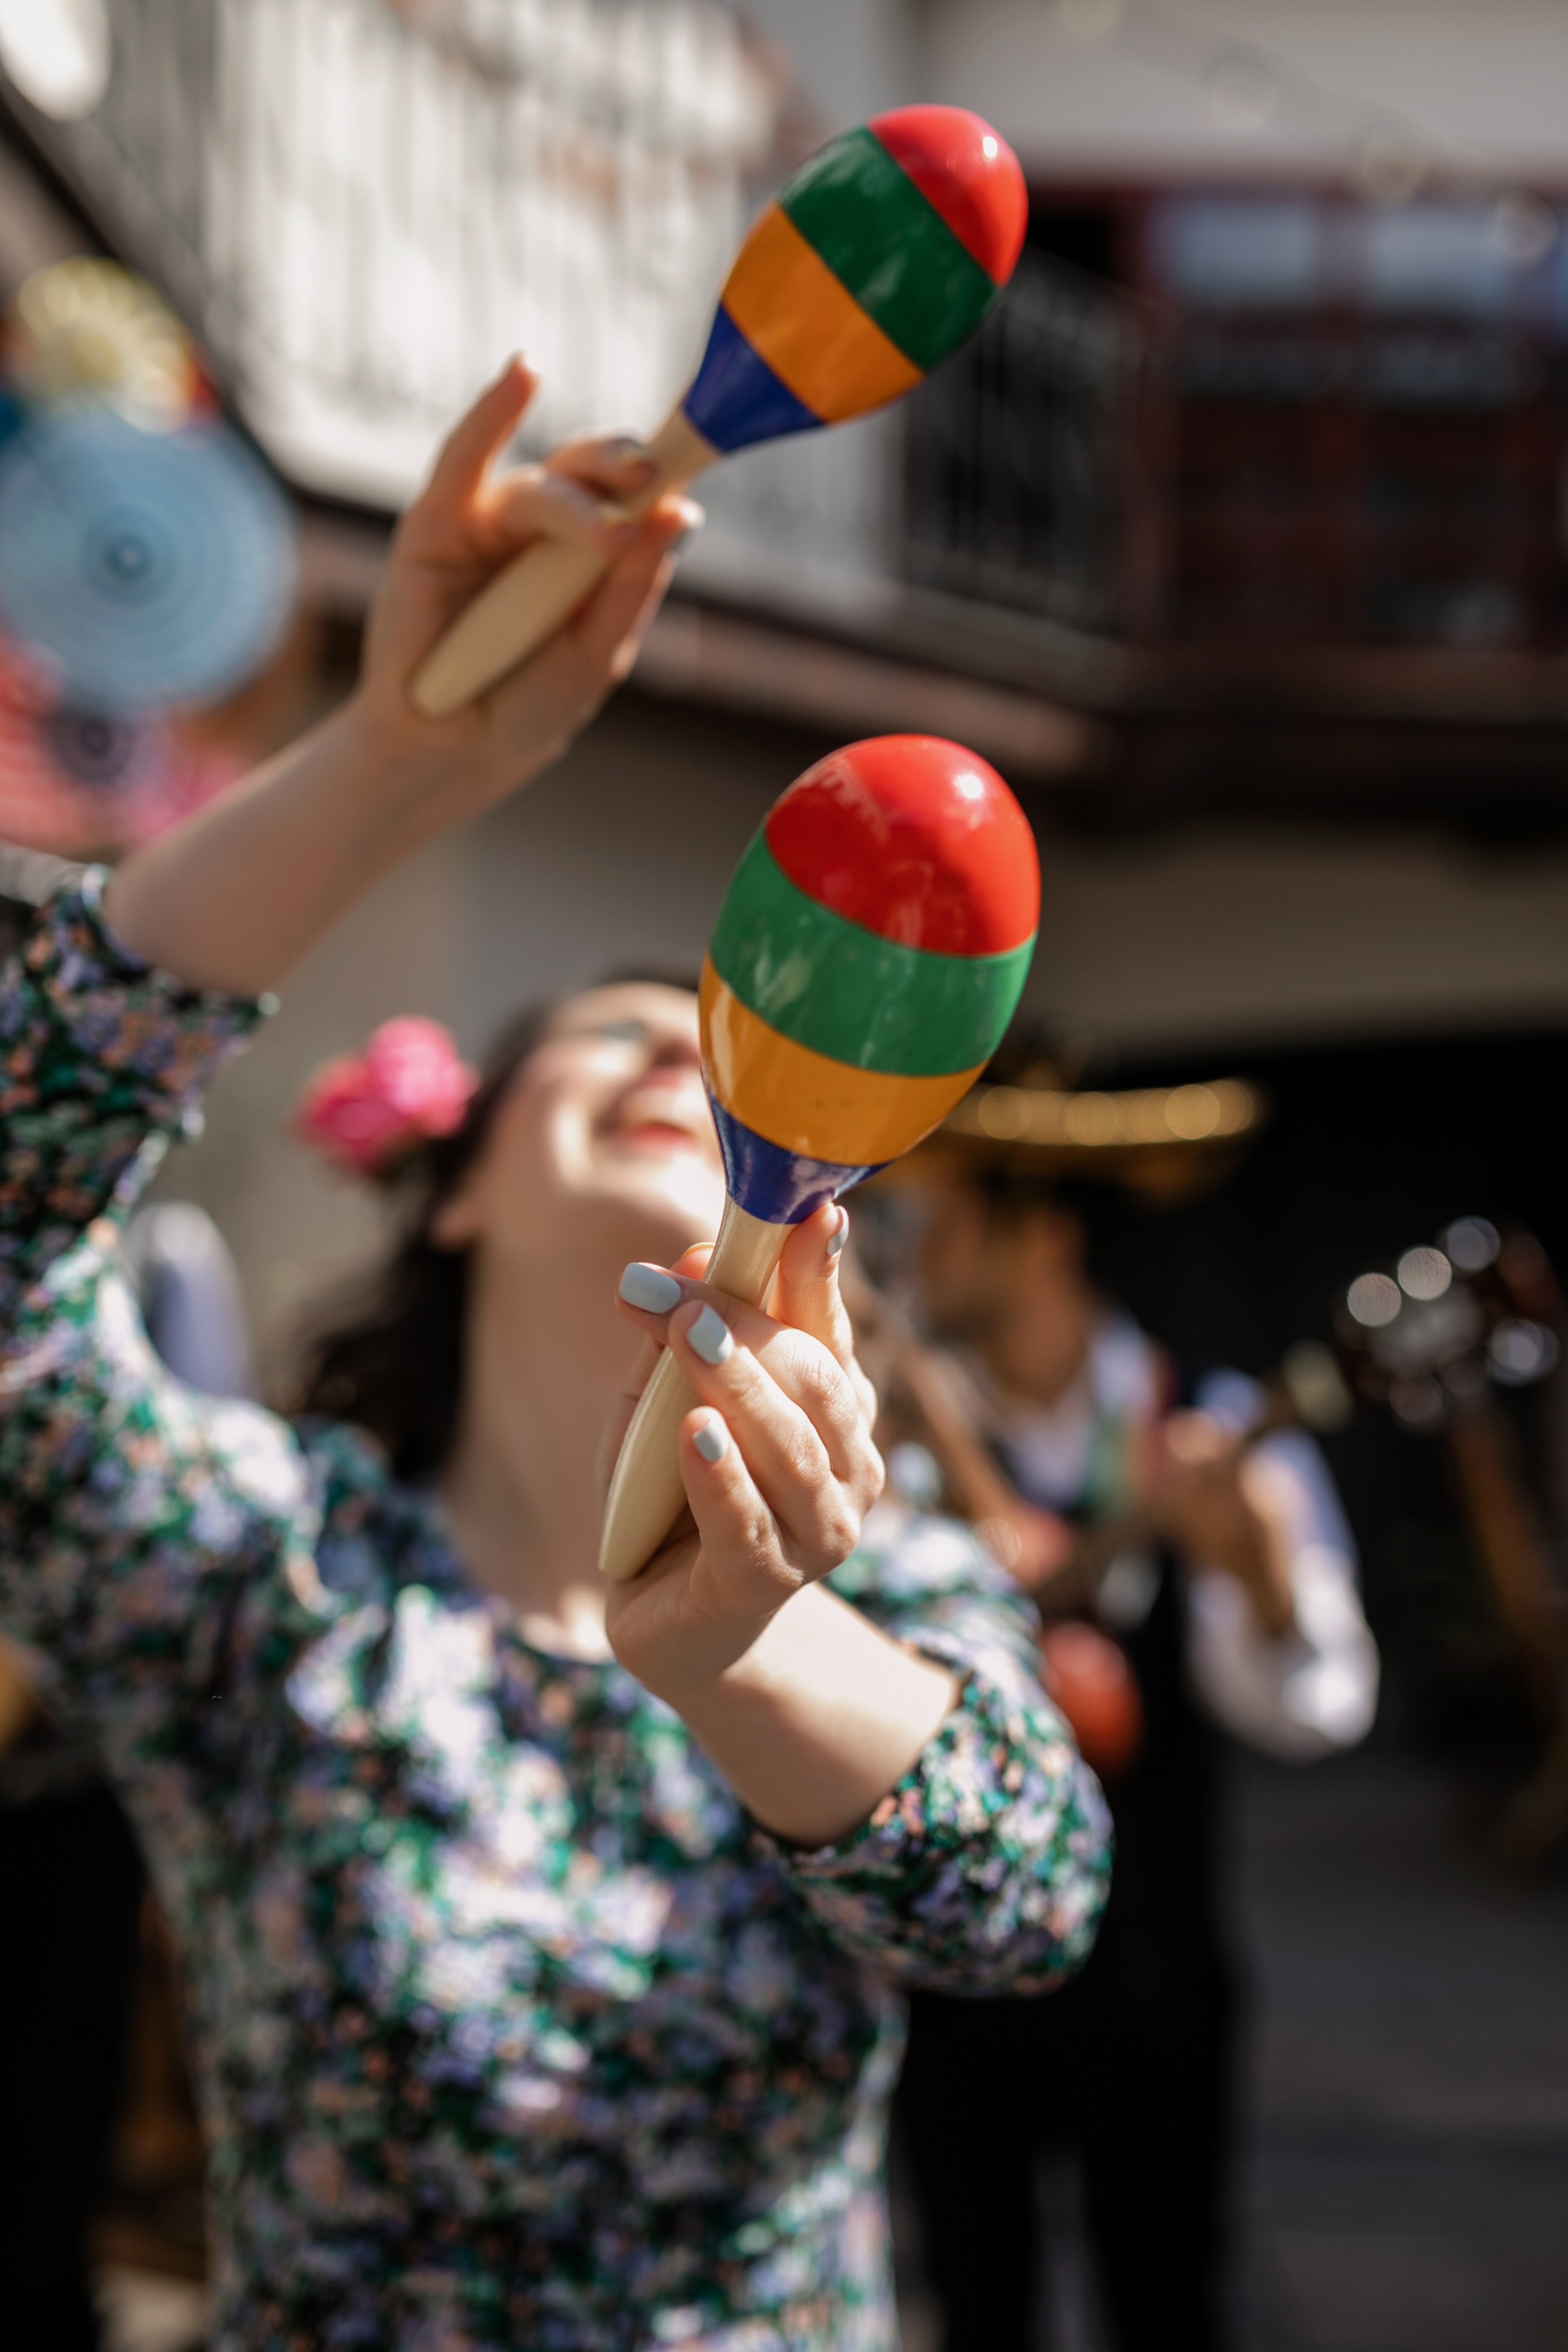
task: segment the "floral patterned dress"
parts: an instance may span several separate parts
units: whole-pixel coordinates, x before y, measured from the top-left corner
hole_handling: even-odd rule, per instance
[[[397,2347],[401,2352],[630,2352],[684,2344],[733,2352],[883,2352],[894,2343],[882,2177],[884,2105],[902,2046],[901,1984],[972,1992],[1050,1989],[1085,1957],[1106,1886],[1109,1834],[1099,1793],[1031,1673],[1027,1614],[963,1529],[890,1514],[834,1580],[869,1615],[965,1675],[962,1700],[902,1783],[851,1837],[816,1853],[789,1848],[752,1822],[670,1711],[616,1664],[569,1662],[531,1649],[507,1609],[466,1582],[431,1495],[396,1485],[371,1443],[343,1425],[294,1427],[252,1404],[203,1398],[168,1377],[150,1350],[115,1259],[116,1223],[260,1007],[186,988],[130,958],[102,930],[94,875],[48,908],[0,990],[0,1624],[47,1659],[58,1702],[90,1738],[136,1821],[187,1960],[195,2058],[210,2150],[217,2346],[226,2352]]]

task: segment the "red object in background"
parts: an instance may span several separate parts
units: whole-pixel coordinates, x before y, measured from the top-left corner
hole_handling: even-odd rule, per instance
[[[122,851],[152,837],[203,805],[238,779],[245,766],[237,755],[197,744],[165,719],[129,719],[78,709],[60,701],[50,681],[15,646],[0,641],[0,839],[68,857],[91,857]]]
[[[944,738],[908,735],[868,738],[831,753],[805,772],[776,803],[764,825],[768,845],[779,868],[806,896],[872,933],[909,947],[954,956],[986,957],[1016,950],[1033,937],[1040,918],[1039,856],[1028,821],[1002,778],[977,754]]]
[[[1145,1725],[1140,1695],[1124,1651],[1113,1639],[1084,1622],[1071,1620],[1047,1626],[1040,1636],[1043,1684],[1048,1694],[1070,1723],[1085,1760],[1102,1777],[1111,1779],[1132,1764],[1142,1745]]]
[[[1022,171],[1013,152],[987,121],[966,108],[919,103],[874,117],[868,127],[976,260],[999,287],[1009,280],[1022,247],[1028,219],[1028,194]]]

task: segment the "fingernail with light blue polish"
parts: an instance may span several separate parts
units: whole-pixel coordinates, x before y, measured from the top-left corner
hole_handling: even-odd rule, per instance
[[[735,1344],[732,1335],[723,1319],[711,1306],[705,1306],[687,1333],[688,1344],[703,1361],[716,1367],[726,1361],[734,1351]]]
[[[716,1413],[693,1433],[693,1444],[699,1454],[709,1465],[716,1465],[723,1459],[729,1447],[729,1433],[722,1418]]]
[[[681,1301],[683,1294],[681,1282],[662,1269],[643,1262],[632,1262],[625,1267],[618,1286],[618,1294],[622,1301],[643,1310],[653,1313],[667,1313]]]
[[[841,1206],[838,1210],[839,1223],[837,1231],[827,1242],[827,1255],[830,1260],[836,1258],[842,1249],[847,1239],[849,1228],[849,1213]]]

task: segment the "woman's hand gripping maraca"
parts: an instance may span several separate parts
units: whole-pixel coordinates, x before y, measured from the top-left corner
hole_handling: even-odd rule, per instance
[[[662,1344],[668,1344],[698,1402],[681,1427],[680,1463],[689,1512],[642,1577],[611,1588],[609,1632],[624,1663],[653,1688],[722,1673],[746,1650],[786,1601],[837,1567],[854,1547],[863,1514],[881,1491],[883,1468],[871,1436],[875,1394],[858,1365],[836,1275],[848,1213],[831,1203],[791,1230],[775,1276],[768,1314],[702,1284],[706,1249],[690,1250],[671,1273],[641,1264],[628,1267],[621,1287],[621,1310],[650,1340],[610,1433],[612,1463]]]
[[[651,482],[654,460],[642,443],[621,436],[578,439],[555,449],[545,463],[507,467],[504,455],[530,404],[538,381],[521,358],[513,358],[455,427],[435,460],[427,487],[400,522],[367,632],[362,694],[379,736],[396,751],[412,750],[436,738],[463,744],[466,789],[476,794],[505,793],[549,763],[630,668],[664,584],[671,544],[702,518],[699,507],[679,494],[663,499],[643,520],[607,520],[615,502],[633,499]],[[471,708],[434,721],[415,710],[410,682],[431,646],[490,578],[534,541],[564,541],[597,551],[608,567],[598,586],[521,675],[513,673]]]
[[[822,1588],[821,1580],[853,1550],[863,1515],[881,1491],[883,1467],[872,1438],[876,1396],[858,1362],[837,1276],[848,1213],[833,1202],[790,1230],[765,1311],[736,1301],[700,1280],[707,1251],[690,1250],[672,1271],[634,1264],[622,1279],[622,1312],[650,1341],[606,1436],[605,1467],[612,1463],[661,1344],[668,1346],[697,1401],[680,1429],[680,1469],[689,1508],[643,1575],[610,1588],[605,1629],[622,1664],[678,1711],[753,1813],[784,1834],[812,1844],[839,1834],[896,1779],[952,1706],[957,1685],[945,1667],[909,1654]]]
[[[319,727],[184,824],[139,851],[114,877],[107,904],[110,923],[124,945],[191,982],[251,993],[277,985],[371,884],[438,832],[481,813],[547,768],[628,671],[669,576],[671,547],[701,512],[679,496],[660,500],[641,522],[606,523],[600,501],[631,498],[649,479],[650,461],[636,443],[608,438],[570,443],[542,467],[506,467],[503,456],[532,397],[537,380],[522,361],[512,361],[455,427],[435,461],[427,487],[402,520],[370,614],[359,690]],[[592,545],[610,566],[565,629],[478,701],[439,719],[421,715],[410,698],[411,679],[439,636],[484,583],[534,543]]]

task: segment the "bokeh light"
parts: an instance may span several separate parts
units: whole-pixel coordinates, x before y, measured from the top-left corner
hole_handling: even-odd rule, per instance
[[[1481,1217],[1463,1217],[1451,1223],[1442,1236],[1442,1244],[1453,1265],[1462,1273],[1472,1274],[1482,1271],[1497,1259],[1500,1244],[1497,1227]]]
[[[1399,1286],[1407,1297],[1417,1301],[1430,1301],[1442,1297],[1449,1288],[1452,1279],[1452,1269],[1448,1260],[1440,1250],[1428,1246],[1417,1246],[1405,1252],[1398,1262],[1397,1274]]]
[[[1559,1344],[1554,1333],[1540,1323],[1518,1318],[1501,1322],[1492,1333],[1488,1347],[1488,1357],[1494,1377],[1504,1386],[1523,1386],[1542,1378],[1554,1367],[1559,1356]]]
[[[1400,1287],[1390,1276],[1378,1273],[1369,1273],[1358,1277],[1350,1285],[1346,1297],[1347,1310],[1357,1323],[1370,1329],[1382,1328],[1394,1321],[1401,1310],[1402,1301]]]

